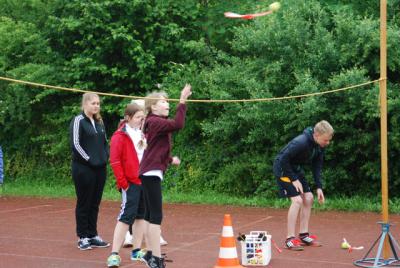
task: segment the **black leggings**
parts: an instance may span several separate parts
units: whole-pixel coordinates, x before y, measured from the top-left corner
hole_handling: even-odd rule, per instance
[[[77,200],[75,212],[76,220],[76,228],[77,236],[81,238],[87,237],[91,238],[97,235],[97,222],[100,202],[101,202],[106,176],[106,166],[96,168],[81,164],[81,163],[73,161],[72,166],[72,175],[75,186],[76,196],[77,194]]]
[[[161,183],[161,179],[157,176],[149,176],[141,175],[140,177],[142,181],[143,191],[145,203],[145,212],[144,219],[150,223],[153,224],[161,225],[162,220],[163,216],[162,209],[162,198]]]

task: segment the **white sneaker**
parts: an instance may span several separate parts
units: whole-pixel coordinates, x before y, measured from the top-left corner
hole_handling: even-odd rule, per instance
[[[128,231],[125,236],[125,239],[123,245],[124,248],[131,247],[133,246],[133,236],[128,232],[130,231]]]
[[[166,240],[165,241],[161,235],[160,236],[160,245],[163,246],[167,245],[168,243]]]

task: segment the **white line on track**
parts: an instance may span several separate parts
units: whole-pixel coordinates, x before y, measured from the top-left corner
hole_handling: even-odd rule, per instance
[[[268,220],[274,217],[272,216],[267,216],[269,217],[262,218],[259,220],[253,221],[247,224],[243,225],[240,226],[240,229],[248,227],[253,225],[254,224]]]
[[[20,211],[34,209],[45,207],[50,207],[53,205],[45,204],[47,205],[42,205],[29,207],[21,208],[17,209],[9,210],[0,211],[0,213],[7,213]]]
[[[6,256],[17,257],[28,258],[39,259],[58,260],[64,262],[72,262],[77,263],[81,262],[88,263],[94,263],[103,264],[106,262],[104,261],[99,261],[80,259],[63,258],[57,257],[38,256],[30,255],[15,254],[7,253],[0,253],[0,256]]]
[[[13,239],[11,240],[16,240],[20,241],[20,240],[24,241],[39,242],[50,242],[65,243],[70,244],[72,240],[63,240],[57,239],[39,238],[34,238],[20,237],[16,238],[15,236],[0,236],[0,240],[8,240]]]
[[[67,209],[59,210],[44,212],[44,214],[59,213],[70,211],[72,211],[76,209],[74,208],[71,208]]]

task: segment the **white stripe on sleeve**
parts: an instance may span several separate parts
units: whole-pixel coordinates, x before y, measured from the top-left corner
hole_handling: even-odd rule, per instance
[[[74,147],[81,156],[87,161],[89,160],[89,156],[87,154],[83,149],[80,144],[79,139],[79,129],[80,121],[85,118],[81,115],[77,116],[76,116],[74,120],[73,131],[73,141]]]

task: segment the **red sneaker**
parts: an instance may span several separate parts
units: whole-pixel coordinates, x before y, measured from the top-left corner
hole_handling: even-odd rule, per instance
[[[300,236],[301,245],[304,246],[320,247],[322,246],[322,242],[321,244],[317,239],[317,236],[313,235],[306,235],[304,236]]]
[[[289,237],[291,238],[286,239],[285,244],[285,248],[291,250],[297,251],[301,251],[305,249],[304,248],[302,245],[300,240],[294,237]]]

